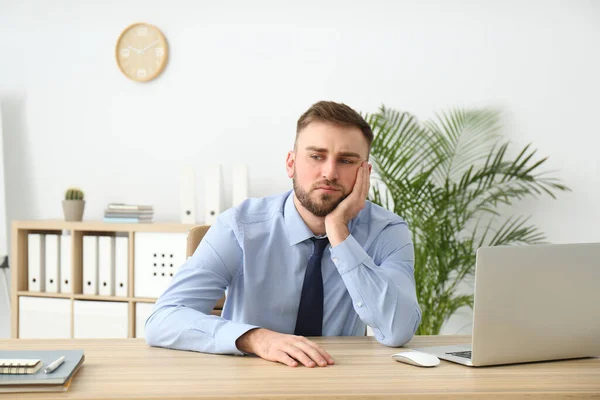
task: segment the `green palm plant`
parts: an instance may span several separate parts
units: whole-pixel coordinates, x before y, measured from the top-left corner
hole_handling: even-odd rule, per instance
[[[457,290],[460,283],[474,274],[476,248],[484,246],[542,243],[546,238],[537,227],[528,223],[528,217],[518,216],[502,217],[499,207],[527,197],[536,197],[546,194],[555,199],[555,192],[570,190],[558,180],[539,170],[547,158],[535,159],[535,152],[528,144],[513,158],[507,154],[509,142],[502,142],[500,112],[492,109],[452,110],[422,123],[409,113],[390,109],[382,106],[379,111],[366,117],[375,134],[371,151],[373,174],[370,200],[398,214],[407,221],[412,232],[415,252],[415,275],[417,295],[422,311],[422,322],[416,334],[439,334],[443,324],[462,306],[473,307],[473,294],[462,294]]]

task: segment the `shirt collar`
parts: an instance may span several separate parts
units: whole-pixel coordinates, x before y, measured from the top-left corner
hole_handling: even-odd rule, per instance
[[[315,236],[302,219],[294,203],[294,192],[291,190],[285,202],[284,209],[284,218],[291,247],[292,246],[304,241]]]

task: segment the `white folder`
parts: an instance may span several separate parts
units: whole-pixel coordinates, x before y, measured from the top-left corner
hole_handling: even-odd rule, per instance
[[[115,296],[115,236],[100,236],[98,244],[99,286],[99,294],[107,296]]]
[[[181,223],[186,224],[196,224],[196,210],[195,206],[196,198],[195,171],[192,165],[186,165],[182,168],[180,180],[180,215]]]
[[[72,281],[71,283],[72,275],[72,236],[67,234],[62,234],[60,241],[60,281],[61,279],[60,288],[60,293],[72,293]]]
[[[128,236],[117,236],[115,242],[115,296],[128,297],[128,273],[129,251],[129,247]]]
[[[214,224],[218,215],[223,211],[223,184],[221,168],[221,164],[215,164],[207,167],[205,171],[205,222],[208,226]]]
[[[248,198],[248,169],[247,165],[243,164],[238,164],[232,166],[232,204],[234,207],[238,205]]]
[[[30,233],[28,236],[28,290],[32,292],[45,292],[45,234],[34,234]]]
[[[60,235],[56,234],[45,234],[45,270],[46,292],[55,293],[60,293]]]
[[[83,293],[89,295],[94,295],[98,294],[98,236],[83,236]]]

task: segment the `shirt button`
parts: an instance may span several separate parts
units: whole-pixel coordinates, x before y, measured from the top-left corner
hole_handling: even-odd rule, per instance
[[[363,303],[362,302],[358,302],[357,305],[359,308],[363,306]]]
[[[338,260],[338,259],[339,258],[335,257],[331,260],[333,260],[333,262],[337,264]]]

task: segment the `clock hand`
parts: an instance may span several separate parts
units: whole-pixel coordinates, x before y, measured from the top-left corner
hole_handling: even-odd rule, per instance
[[[158,40],[155,41],[147,46],[141,50],[141,54],[144,54],[144,52],[154,45],[160,41]]]
[[[131,50],[135,50],[134,51],[138,53],[136,54],[142,54],[142,52],[138,49],[130,45],[127,47]]]

